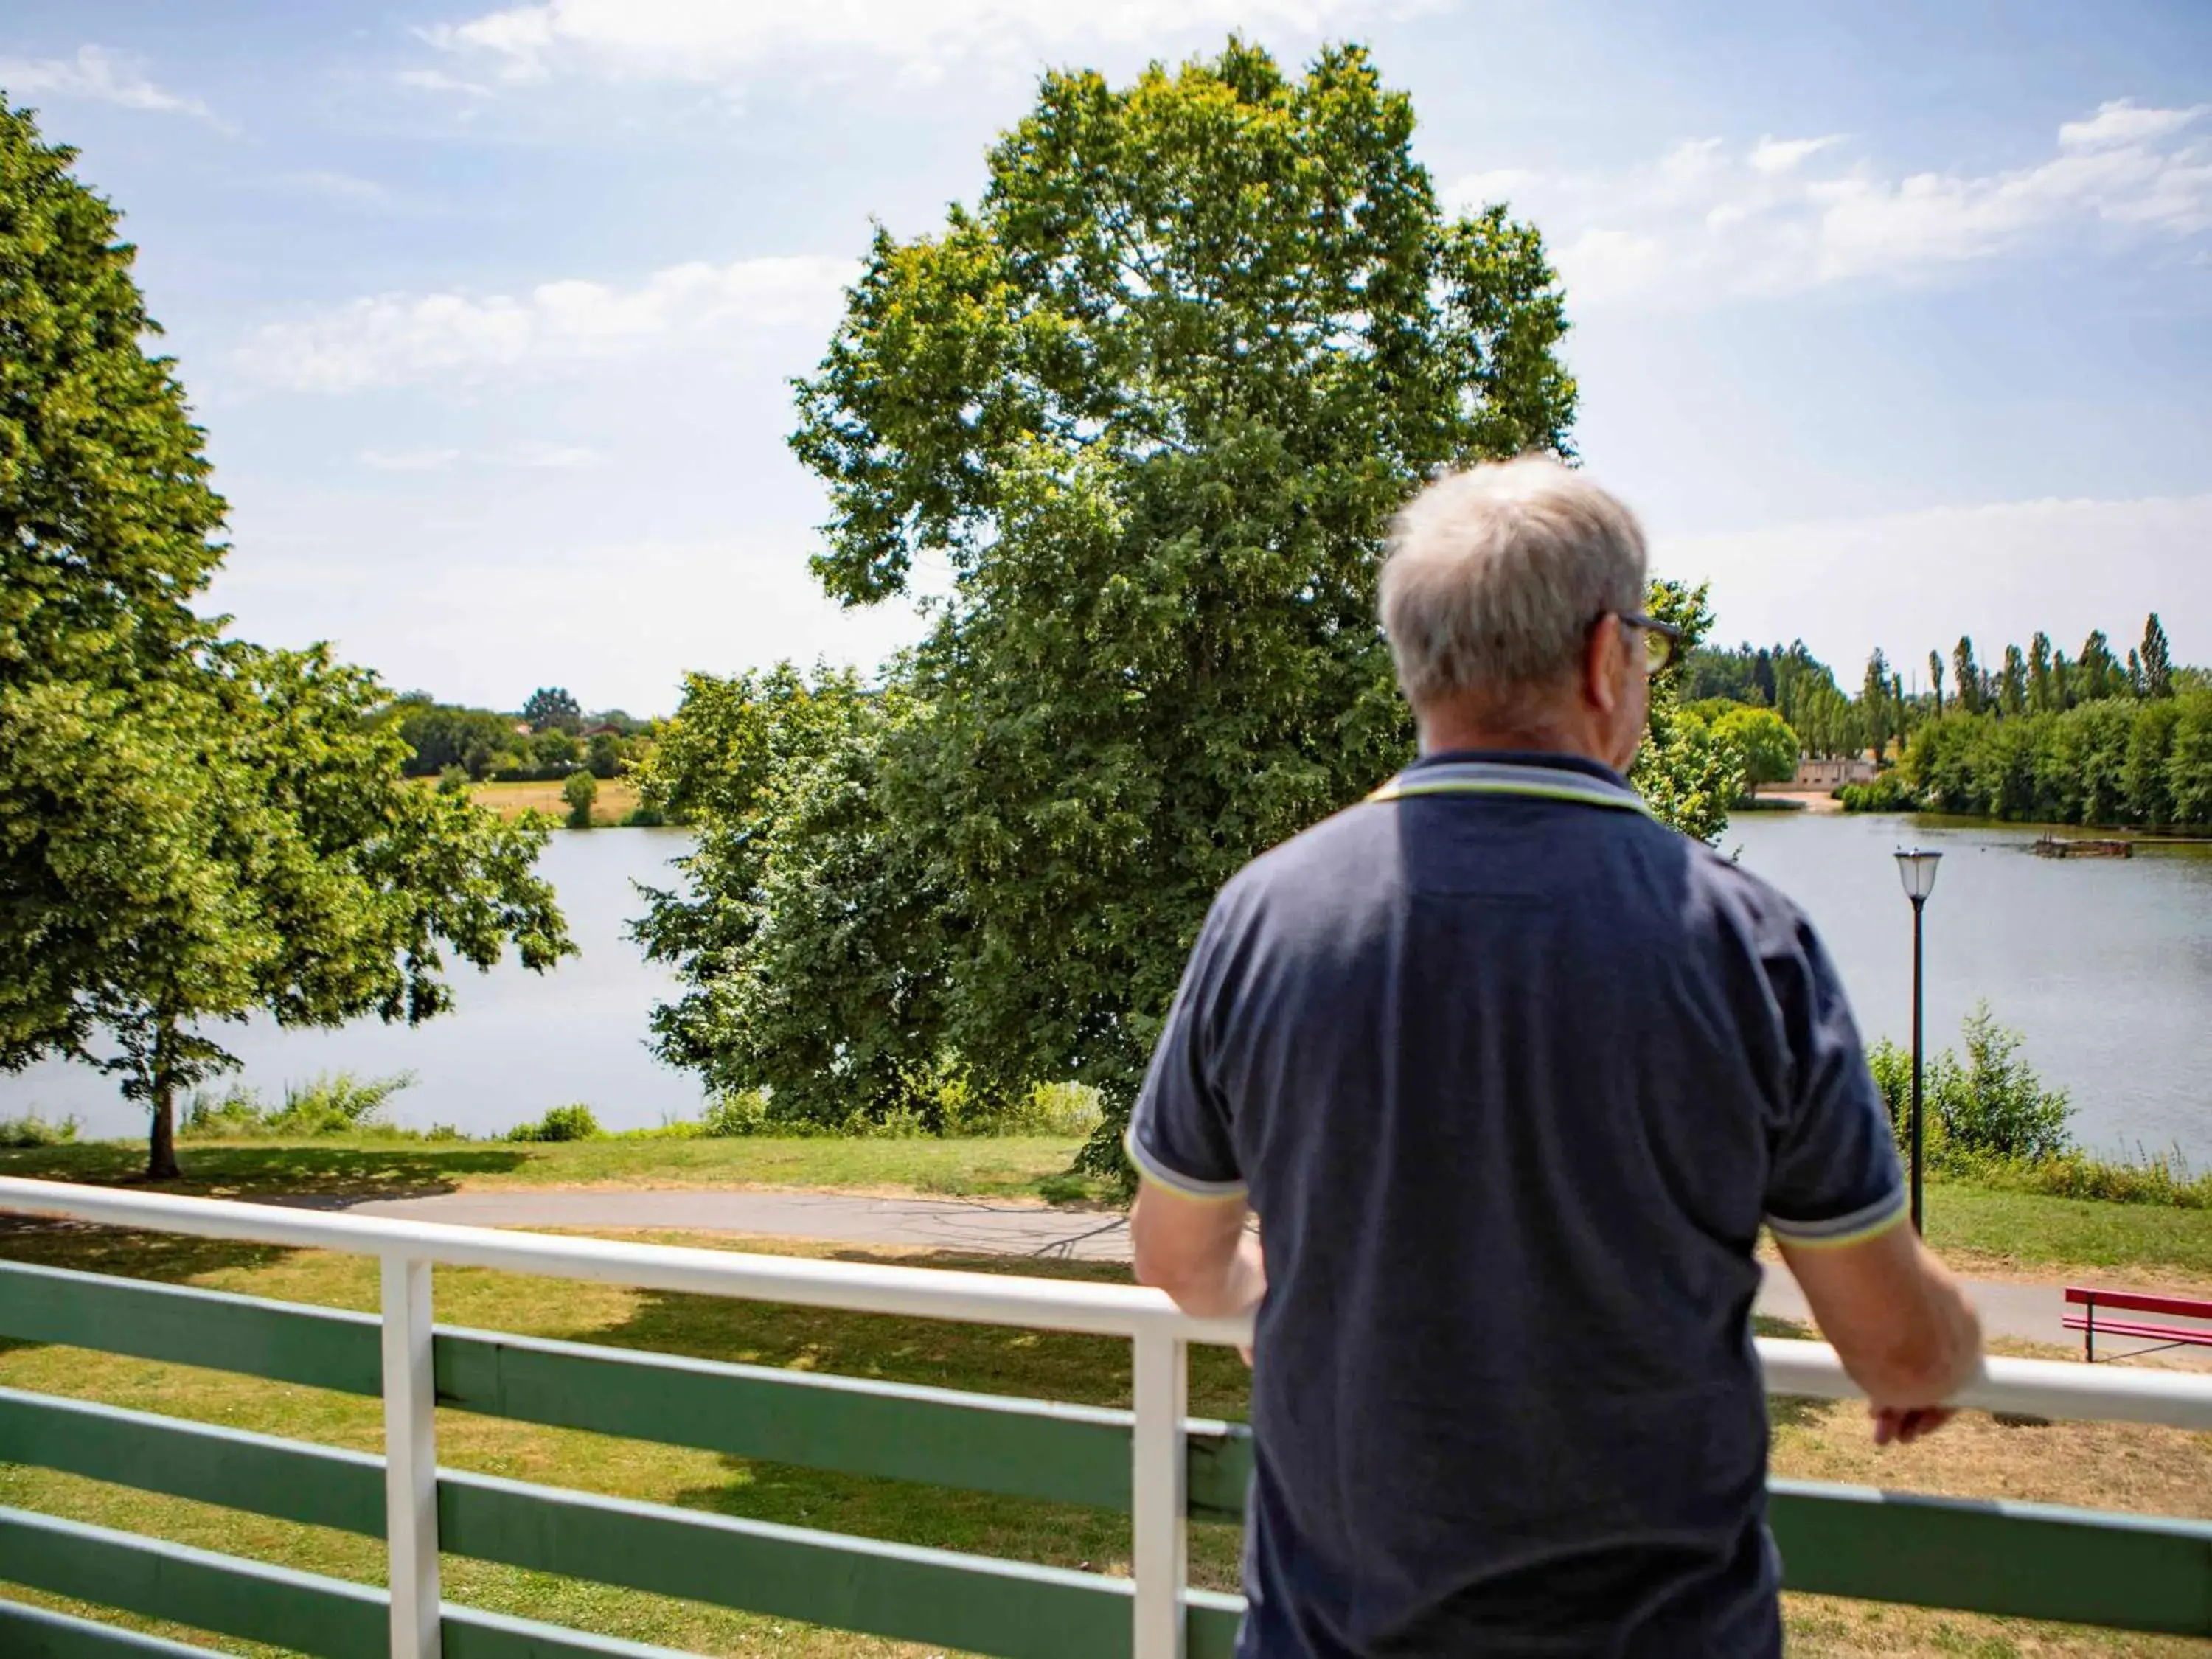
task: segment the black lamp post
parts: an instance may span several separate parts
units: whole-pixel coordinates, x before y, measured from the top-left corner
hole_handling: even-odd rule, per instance
[[[1940,852],[1916,849],[1896,852],[1901,880],[1913,911],[1912,1092],[1909,1132],[1911,1221],[1917,1233],[1923,1230],[1923,912],[1936,880]]]

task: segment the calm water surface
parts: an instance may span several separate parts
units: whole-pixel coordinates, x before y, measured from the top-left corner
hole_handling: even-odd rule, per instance
[[[1956,1045],[1959,1021],[1979,998],[2027,1035],[2026,1054],[2049,1080],[2073,1091],[2078,1137],[2094,1147],[2179,1146],[2199,1168],[2212,1165],[2212,1089],[2202,1058],[2212,1025],[2212,856],[2150,853],[2130,860],[2042,860],[2027,852],[2036,831],[1884,817],[1765,813],[1739,817],[1722,845],[1798,900],[1830,943],[1869,1035],[1910,1039],[1910,913],[1889,854],[1902,842],[1937,847],[1946,854],[1928,913],[1928,1013],[1930,1046]],[[646,1046],[648,1012],[672,990],[669,975],[642,962],[623,928],[641,908],[632,882],[672,883],[666,862],[690,845],[683,832],[629,830],[555,834],[544,860],[583,953],[547,976],[531,975],[510,962],[487,975],[456,974],[457,1012],[413,1030],[365,1023],[332,1032],[280,1032],[264,1021],[232,1029],[224,1041],[246,1061],[242,1079],[270,1097],[321,1072],[416,1073],[418,1085],[396,1099],[394,1116],[416,1127],[445,1121],[477,1133],[499,1131],[564,1102],[586,1101],[608,1127],[640,1127],[697,1114],[701,1091],[687,1077],[656,1064]],[[84,1069],[51,1065],[0,1081],[0,1117],[32,1109],[81,1117],[90,1134],[140,1133],[143,1114],[117,1099],[111,1080]]]
[[[2142,852],[2131,860],[2039,859],[2029,850],[2040,830],[1905,817],[1802,813],[1739,814],[1720,844],[1790,895],[1808,912],[1838,960],[1866,1034],[1910,1042],[1911,914],[1890,854],[1899,846],[1924,846],[1944,853],[1925,915],[1928,1046],[1959,1048],[1959,1024],[1978,1000],[1986,999],[2002,1022],[2025,1034],[2024,1054],[2048,1082],[2072,1091],[2076,1138],[2096,1150],[2180,1148],[2197,1169],[2212,1166],[2212,1079],[2205,1066],[2206,1040],[2212,1036],[2212,857],[2197,849]]]
[[[334,1030],[280,1030],[266,1019],[210,1031],[246,1064],[233,1079],[279,1099],[285,1084],[343,1069],[364,1076],[413,1071],[417,1084],[394,1098],[389,1115],[414,1127],[448,1122],[472,1133],[496,1133],[567,1102],[586,1102],[607,1127],[647,1127],[699,1114],[702,1091],[689,1077],[657,1064],[646,1046],[650,1009],[673,993],[672,976],[642,959],[624,929],[642,908],[632,881],[670,887],[678,878],[666,861],[688,851],[691,838],[684,831],[627,829],[554,833],[538,868],[553,883],[580,953],[547,975],[532,975],[510,959],[486,975],[465,966],[449,972],[457,1006],[452,1012],[413,1029],[366,1021]],[[112,1080],[85,1068],[49,1064],[0,1081],[0,1117],[34,1108],[50,1117],[75,1114],[94,1136],[143,1133],[144,1111],[117,1098]]]

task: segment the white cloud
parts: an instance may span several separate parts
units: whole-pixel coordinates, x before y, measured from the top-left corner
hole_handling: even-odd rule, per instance
[[[460,458],[461,453],[458,448],[445,447],[392,451],[369,449],[360,452],[357,458],[361,464],[374,470],[387,471],[419,471],[440,470],[449,466]]]
[[[2124,99],[2103,103],[2094,116],[2085,121],[2064,123],[2059,130],[2060,148],[2070,150],[2098,149],[2117,144],[2141,143],[2173,135],[2205,112],[2207,106],[2200,105],[2185,109],[2147,109],[2136,105],[2132,100]]]
[[[508,465],[532,469],[568,470],[598,465],[605,459],[599,452],[585,447],[561,445],[545,442],[516,444],[499,459]]]
[[[1832,135],[1812,138],[1784,141],[1764,137],[1751,152],[1749,161],[1753,170],[1765,174],[1790,172],[1811,155],[1844,143],[1842,135]]]
[[[659,270],[631,288],[575,278],[544,283],[522,295],[392,294],[361,298],[307,317],[265,325],[235,354],[239,367],[261,383],[301,391],[346,392],[377,386],[477,381],[494,374],[542,372],[677,345],[692,349],[720,347],[761,332],[799,325],[823,329],[837,315],[841,289],[855,273],[850,260],[810,256],[749,258],[719,266],[697,261]]]
[[[398,77],[400,84],[418,90],[437,93],[449,93],[476,98],[488,98],[495,95],[492,88],[435,70],[417,68],[402,71]]]
[[[373,180],[332,170],[305,170],[276,174],[270,182],[280,187],[339,200],[380,205],[387,204],[392,200],[389,188]]]
[[[2212,232],[2212,138],[2201,135],[2205,108],[2148,109],[2122,100],[2060,128],[2053,151],[2022,167],[1986,173],[1930,171],[1894,174],[1844,155],[1838,137],[1762,140],[1745,151],[1711,137],[1680,143],[1653,162],[1616,175],[1523,176],[1511,200],[1546,228],[1570,295],[1583,304],[1638,298],[1676,302],[1796,291],[1858,281],[1930,281],[1973,263],[2063,245],[2132,246],[2150,239],[2182,243]],[[1465,204],[1495,198],[1498,173],[1465,179],[1450,194]]]
[[[0,88],[18,98],[49,94],[68,98],[82,98],[142,111],[187,114],[228,131],[231,126],[199,99],[167,91],[146,75],[143,63],[89,43],[80,47],[73,58],[0,58]]]
[[[507,81],[535,80],[565,72],[726,84],[793,60],[887,60],[909,72],[929,75],[963,58],[1048,56],[1101,45],[1140,43],[1156,51],[1162,42],[1237,28],[1261,37],[1272,31],[1334,32],[1384,15],[1425,9],[1435,0],[1117,0],[1107,4],[1072,4],[1064,0],[811,0],[811,3],[769,3],[768,0],[545,0],[505,8],[422,31],[430,44]]]
[[[364,449],[356,457],[363,466],[380,471],[440,471],[463,462],[538,470],[571,470],[598,465],[606,459],[600,452],[586,447],[536,441],[514,444],[502,450],[471,453],[454,447],[429,447],[398,450]]]
[[[1874,517],[1781,526],[1718,536],[1656,537],[1653,568],[1666,575],[1711,582],[1718,639],[1771,643],[1801,636],[1850,684],[1872,647],[1880,644],[1902,673],[1967,634],[1992,660],[2006,642],[2024,643],[2040,629],[2071,653],[2094,627],[2124,645],[2138,637],[2146,613],[2160,611],[2181,661],[2212,661],[2212,562],[2196,555],[2212,542],[2212,495],[2120,500],[2050,499],[1942,507]]]

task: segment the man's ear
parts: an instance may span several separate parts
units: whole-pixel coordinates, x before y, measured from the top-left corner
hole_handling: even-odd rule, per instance
[[[1587,702],[1608,716],[1617,711],[1622,698],[1620,657],[1626,648],[1626,632],[1616,617],[1608,612],[1591,629],[1586,640],[1583,665],[1583,694]]]

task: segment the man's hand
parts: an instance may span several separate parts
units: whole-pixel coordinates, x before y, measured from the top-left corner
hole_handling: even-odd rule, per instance
[[[1875,1421],[1874,1438],[1877,1447],[1893,1443],[1909,1444],[1937,1431],[1952,1419],[1955,1413],[1948,1408],[1901,1408],[1869,1406],[1869,1412]]]
[[[1835,1347],[1847,1372],[1865,1390],[1873,1406],[1876,1444],[1909,1443],[1940,1428],[1952,1415],[1942,1405],[1980,1372],[1981,1338],[1978,1320],[1953,1277],[1902,1223],[1877,1236],[1840,1246],[1809,1246],[1778,1237],[1783,1255],[1802,1288],[1822,1334]]]

